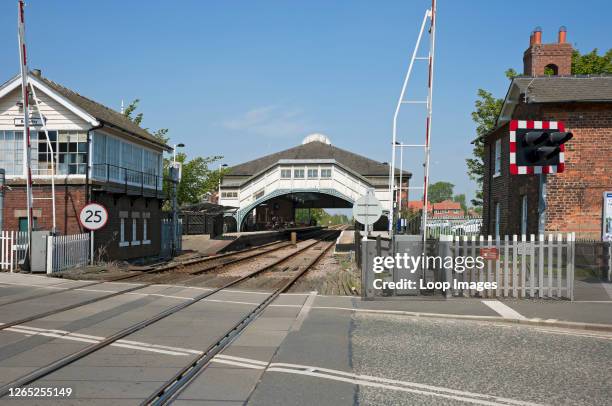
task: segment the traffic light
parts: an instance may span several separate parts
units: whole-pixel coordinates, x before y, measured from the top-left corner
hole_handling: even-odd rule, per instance
[[[510,174],[523,174],[560,172],[564,171],[564,144],[573,137],[573,133],[564,131],[563,123],[550,121],[525,121],[513,120],[510,125]]]

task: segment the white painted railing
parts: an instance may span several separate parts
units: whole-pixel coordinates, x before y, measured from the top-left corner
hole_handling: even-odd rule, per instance
[[[59,272],[67,269],[85,265],[89,262],[90,240],[90,233],[83,233],[81,234],[59,236],[47,236],[47,273]]]
[[[0,231],[0,269],[14,271],[21,262],[25,259],[27,251],[27,232],[13,231]]]
[[[575,233],[562,234],[534,235],[527,235],[498,238],[479,236],[440,236],[440,243],[448,242],[454,257],[483,257],[485,266],[480,269],[473,265],[462,273],[454,273],[453,278],[459,281],[472,282],[497,282],[497,289],[480,291],[481,296],[499,296],[519,298],[536,298],[552,297],[573,299],[574,287]],[[473,289],[452,292],[456,295],[474,296],[479,293]]]

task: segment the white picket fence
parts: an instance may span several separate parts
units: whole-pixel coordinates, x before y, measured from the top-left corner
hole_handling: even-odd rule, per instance
[[[453,295],[468,296],[475,296],[479,294],[486,297],[494,296],[532,298],[556,297],[573,300],[574,284],[575,233],[531,236],[517,236],[498,238],[480,236],[462,237],[446,235],[440,237],[440,243],[448,242],[454,257],[463,256],[470,257],[482,256],[489,259],[485,260],[485,267],[479,269],[474,266],[461,273],[454,273],[453,277],[459,281],[472,282],[497,282],[497,289],[480,291],[473,289],[453,291]]]
[[[0,231],[0,270],[8,270],[12,272],[16,269],[18,264],[22,262],[26,257],[28,240],[27,237],[27,232],[13,231]]]
[[[89,263],[90,241],[90,233],[83,233],[81,234],[59,236],[47,236],[47,273],[59,272],[67,269],[85,265]]]

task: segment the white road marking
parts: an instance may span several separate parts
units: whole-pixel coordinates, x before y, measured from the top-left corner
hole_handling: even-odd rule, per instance
[[[299,331],[304,321],[308,315],[317,296],[317,291],[312,291],[306,299],[296,318],[292,324],[291,331]]]
[[[72,333],[61,330],[45,329],[20,325],[7,328],[6,331],[21,333],[30,336],[37,335],[66,340],[93,344],[102,341],[106,337],[95,336],[76,333]],[[167,355],[186,356],[194,354],[199,355],[202,351],[190,349],[153,344],[142,342],[127,340],[119,340],[109,345],[117,347],[133,349],[148,352],[158,353]]]
[[[526,318],[522,315],[510,307],[497,300],[482,300],[481,302],[493,310],[500,315],[505,318],[513,319],[526,320]]]
[[[312,366],[286,363],[272,363],[266,368],[267,363],[262,361],[219,354],[213,358],[211,362],[219,363],[253,369],[265,370],[265,372],[278,372],[302,375],[338,381],[365,386],[377,387],[390,390],[394,390],[450,399],[481,405],[512,405],[535,406],[539,404],[496,396],[464,391],[448,388],[383,378]]]

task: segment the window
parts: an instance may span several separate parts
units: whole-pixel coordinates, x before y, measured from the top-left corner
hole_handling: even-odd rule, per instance
[[[308,169],[308,178],[318,178],[318,169]]]
[[[140,240],[137,239],[137,223],[139,216],[140,213],[132,213],[132,238],[131,245],[134,246],[140,245]]]
[[[294,169],[294,178],[303,179],[304,177],[304,169]]]
[[[501,204],[497,203],[495,205],[495,236],[498,237],[500,236],[500,205]]]
[[[321,178],[331,178],[331,168],[324,168],[326,169],[321,169]]]
[[[87,133],[79,131],[59,131],[57,134],[57,147],[58,167],[56,170],[58,174],[66,175],[67,174],[76,174],[85,175],[87,167]],[[42,134],[44,140],[44,131]]]
[[[237,198],[238,196],[238,192],[222,192],[221,195],[222,198],[230,199],[233,198]]]
[[[289,169],[281,169],[281,179],[291,179],[291,170]]]
[[[259,191],[254,194],[254,200],[256,200],[264,196],[265,192],[265,190],[261,190]]]
[[[106,162],[108,165],[108,175],[109,179],[117,181],[124,181],[124,175],[120,169],[121,165],[121,142],[117,138],[111,137],[107,137],[107,145]]]
[[[126,220],[128,216],[128,212],[124,211],[119,213],[120,219],[120,233],[119,237],[120,237],[119,245],[120,247],[124,247],[129,246],[129,242],[127,241],[126,240],[126,232],[125,234],[126,228],[125,230],[126,224]]]
[[[142,239],[142,243],[143,245],[147,245],[151,243],[151,242],[148,238],[148,220],[150,217],[150,212],[143,212],[142,214],[143,230]]]
[[[0,131],[0,167],[5,168],[5,175],[24,175],[23,160],[23,131]]]
[[[527,195],[523,195],[522,197],[521,212],[521,232],[522,236],[527,234],[528,214],[528,202]]]
[[[495,157],[494,164],[494,176],[499,176],[501,173],[501,139],[497,139],[495,143],[495,154],[494,159]]]

